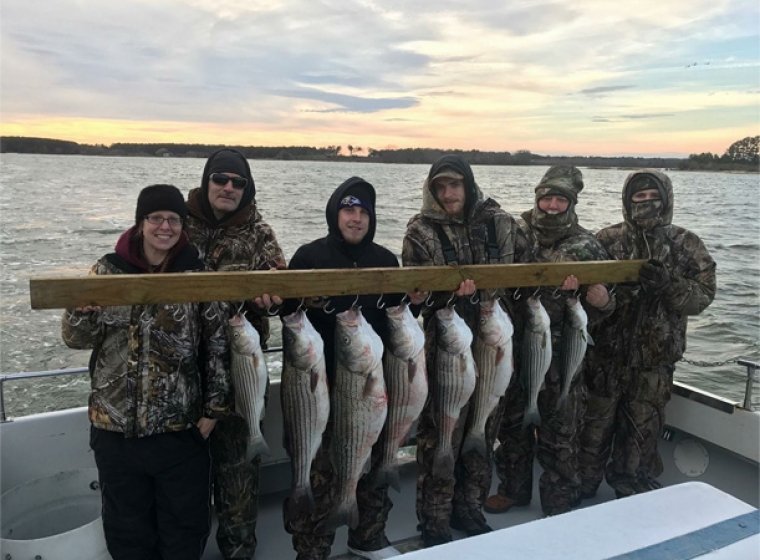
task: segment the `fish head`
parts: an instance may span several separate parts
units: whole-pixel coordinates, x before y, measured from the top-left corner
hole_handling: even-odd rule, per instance
[[[386,308],[386,315],[388,322],[388,340],[389,346],[395,355],[401,358],[406,359],[413,357],[424,347],[424,334],[417,321],[406,304],[402,304],[398,306]]]
[[[438,344],[443,347],[452,352],[463,352],[472,343],[472,334],[468,326],[457,312],[453,306],[447,306],[435,312],[437,320],[437,326]]]
[[[258,332],[242,314],[236,314],[228,320],[228,335],[231,347],[233,351],[240,354],[249,355],[253,354],[260,346],[260,337]]]
[[[579,299],[571,297],[567,299],[566,306],[567,304],[567,316],[574,329],[586,330],[588,319],[587,314]]]
[[[318,360],[323,351],[323,345],[322,340],[304,312],[300,310],[281,318],[283,325],[282,331],[283,349],[286,359],[300,369],[307,369]]]
[[[550,328],[550,320],[547,312],[541,303],[539,298],[529,297],[527,301],[528,309],[527,329],[536,332],[540,332]]]
[[[488,345],[498,346],[502,344],[513,335],[513,326],[508,314],[504,310],[498,300],[488,300],[480,302],[480,315],[478,327],[478,333],[480,338]]]
[[[336,315],[336,322],[335,347],[337,360],[342,363],[351,371],[362,371],[372,367],[376,364],[382,354],[382,343],[377,335],[358,309],[350,309]]]

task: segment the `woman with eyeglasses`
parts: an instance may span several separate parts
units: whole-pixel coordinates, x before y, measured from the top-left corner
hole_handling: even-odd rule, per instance
[[[98,470],[102,496],[102,517],[107,547],[113,559],[158,558],[165,560],[200,559],[210,532],[211,463],[208,439],[218,420],[230,412],[230,387],[225,322],[228,312],[226,304],[179,303],[105,307],[88,306],[65,311],[62,323],[62,337],[67,346],[78,349],[93,348],[90,363],[91,390],[89,399],[90,441]],[[169,273],[204,270],[203,264],[182,227],[188,210],[181,192],[172,185],[159,184],[145,187],[138,196],[134,225],[119,237],[114,252],[103,256],[90,271],[96,275],[123,274]]]
[[[245,157],[237,150],[225,148],[212,153],[207,159],[199,187],[189,191],[187,229],[191,241],[197,248],[208,269],[216,271],[252,271],[286,268],[285,259],[272,229],[262,218],[255,201],[256,189],[250,167]],[[217,544],[225,559],[239,559],[252,558],[257,544],[255,533],[258,505],[260,456],[248,462],[245,458],[249,429],[243,416],[236,412],[220,421],[211,438],[214,481],[214,504],[218,519]],[[266,310],[282,301],[276,296],[263,294],[244,303],[247,318],[258,331],[263,345],[268,340],[269,332]]]

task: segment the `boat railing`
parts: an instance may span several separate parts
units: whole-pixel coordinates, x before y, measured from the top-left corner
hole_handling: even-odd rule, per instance
[[[66,376],[87,373],[89,368],[80,367],[30,372],[23,372],[0,374],[0,423],[8,422],[5,405],[4,386],[6,382],[37,378]],[[753,412],[752,398],[753,394],[753,387],[756,377],[756,373],[760,368],[760,362],[746,358],[740,358],[723,362],[709,363],[686,360],[689,364],[705,366],[715,366],[735,362],[747,368],[746,381],[742,408]],[[263,350],[266,353],[282,352],[282,347],[272,347]]]

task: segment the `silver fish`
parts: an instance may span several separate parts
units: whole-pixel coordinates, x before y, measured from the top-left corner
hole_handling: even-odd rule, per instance
[[[333,429],[331,441],[331,452],[337,485],[335,506],[320,528],[332,530],[346,523],[354,529],[358,524],[358,510],[356,500],[356,489],[359,479],[369,466],[372,449],[381,432],[387,416],[387,397],[382,368],[383,343],[358,309],[353,308],[336,315],[336,369],[331,398]]]
[[[505,394],[514,370],[512,337],[514,330],[511,319],[497,300],[481,301],[480,308],[480,318],[474,350],[474,357],[477,368],[478,376],[473,398],[472,420],[462,446],[462,453],[475,449],[486,458],[486,442],[485,429],[487,420]]]
[[[433,461],[432,472],[435,477],[450,477],[453,471],[455,461],[452,444],[452,436],[462,409],[471,397],[476,385],[476,368],[471,349],[473,336],[470,329],[454,308],[447,306],[437,311],[436,362],[435,381],[432,392],[436,414],[436,423],[438,427],[438,442]]]
[[[385,308],[389,331],[389,340],[383,356],[383,368],[388,397],[388,413],[385,427],[381,462],[375,481],[377,485],[387,483],[400,492],[399,476],[396,467],[398,450],[405,440],[411,427],[420,415],[428,394],[428,383],[424,350],[425,338],[421,326],[405,303],[398,306]]]
[[[562,384],[562,389],[557,404],[558,409],[562,407],[569,393],[570,388],[574,379],[577,375],[587,350],[587,346],[594,343],[587,331],[588,317],[578,298],[571,297],[567,299],[567,308],[563,326],[560,353],[560,377]]]
[[[303,310],[282,317],[283,363],[280,394],[283,416],[283,426],[293,473],[292,493],[287,503],[291,517],[313,510],[314,502],[310,480],[311,465],[322,441],[322,437],[329,418],[330,400],[326,374],[323,341]]]
[[[523,426],[540,425],[540,417],[537,400],[552,358],[552,348],[549,316],[538,298],[531,297],[527,299],[528,309],[528,316],[522,345],[521,366],[521,376],[528,395],[528,402],[524,416]]]
[[[229,319],[229,335],[231,350],[231,377],[235,398],[235,406],[237,413],[243,416],[249,428],[249,439],[247,443],[246,459],[250,460],[261,454],[269,455],[270,451],[261,431],[260,423],[264,415],[265,394],[268,380],[268,374],[258,332],[242,314],[238,314]]]

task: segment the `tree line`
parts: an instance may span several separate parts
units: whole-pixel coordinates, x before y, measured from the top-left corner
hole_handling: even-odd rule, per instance
[[[0,153],[35,153],[39,154],[206,158],[210,153],[221,148],[235,148],[250,159],[334,161],[361,161],[385,163],[431,164],[443,155],[450,153],[458,154],[474,165],[547,165],[566,164],[587,167],[614,167],[635,168],[648,167],[693,170],[733,170],[758,171],[759,164],[758,147],[760,136],[748,137],[733,143],[723,155],[707,153],[691,154],[688,158],[576,156],[556,156],[535,154],[527,150],[519,150],[513,153],[473,150],[446,150],[431,148],[376,149],[347,145],[345,151],[341,145],[331,145],[324,147],[298,146],[252,146],[174,143],[115,143],[108,146],[103,144],[83,144],[64,140],[28,137],[0,136]],[[364,151],[366,156],[359,156]]]

